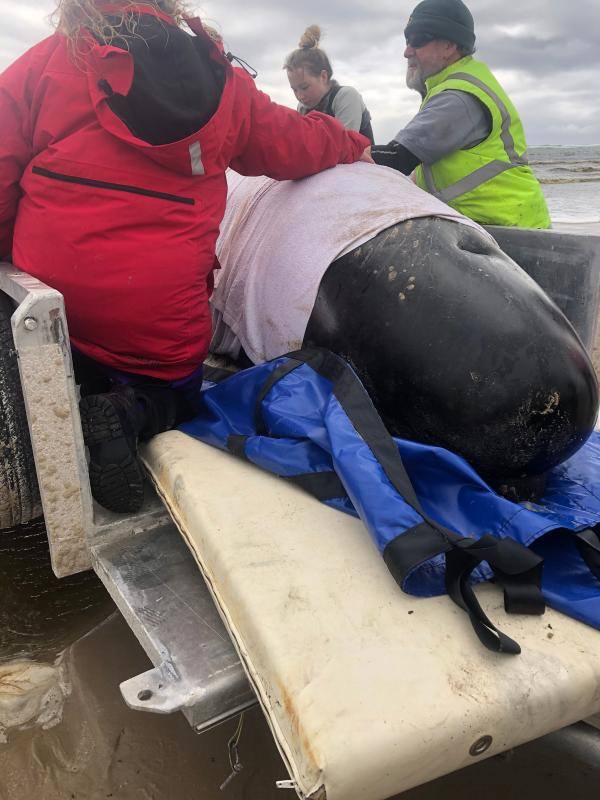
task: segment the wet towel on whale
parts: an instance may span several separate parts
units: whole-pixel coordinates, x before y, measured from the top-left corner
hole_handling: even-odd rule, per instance
[[[229,170],[227,206],[217,246],[217,255],[222,268],[216,272],[212,303],[214,330],[211,351],[238,357],[240,345],[254,363],[261,363],[301,347],[303,338],[322,278],[331,263],[393,225],[414,218],[437,216],[482,230],[477,224],[417,187],[410,179],[387,167],[359,163],[339,166],[300,181],[277,181],[263,177],[243,177]]]

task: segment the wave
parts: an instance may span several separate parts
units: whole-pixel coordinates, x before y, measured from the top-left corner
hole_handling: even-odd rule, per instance
[[[563,214],[559,212],[551,215],[553,223],[558,223],[562,225],[577,225],[579,226],[584,225],[595,226],[600,225],[600,215],[595,217],[591,217]]]
[[[586,168],[590,165],[600,165],[600,159],[581,159],[572,161],[564,160],[559,162],[562,168],[571,168],[575,171]],[[544,166],[557,168],[557,159],[552,160],[529,160],[529,166]],[[584,167],[580,167],[583,163]]]
[[[596,173],[600,172],[600,166],[558,166],[553,168],[553,171],[558,172],[589,173]]]
[[[565,184],[579,184],[600,182],[600,171],[596,177],[589,177],[585,178],[581,177],[576,177],[570,178],[564,177],[538,177],[539,183],[552,185]]]
[[[531,145],[529,149],[533,150],[562,149],[589,149],[600,148],[600,142],[596,143],[584,144],[557,144],[559,143],[551,144],[551,143]]]

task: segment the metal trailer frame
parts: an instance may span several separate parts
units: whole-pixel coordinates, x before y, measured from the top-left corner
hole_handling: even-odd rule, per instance
[[[162,713],[182,711],[193,728],[200,733],[257,703],[229,636],[195,564],[165,508],[148,483],[143,510],[135,515],[112,514],[92,501],[63,299],[60,293],[9,264],[0,264],[0,288],[18,304],[11,321],[53,569],[58,578],[94,568],[155,667],[120,684],[121,693],[129,707]]]
[[[63,297],[58,292],[6,262],[0,265],[0,289],[17,304],[11,322],[53,569],[59,578],[93,567],[155,667],[120,684],[123,700],[133,709],[164,713],[182,711],[195,732],[203,732],[258,702],[196,564],[149,482],[142,511],[134,515],[114,515],[95,504],[91,495]],[[588,349],[595,340],[600,296],[600,237],[513,229],[489,228],[506,252],[529,272],[568,315]],[[558,265],[569,267],[568,275],[555,275]],[[600,716],[587,721],[600,729]]]

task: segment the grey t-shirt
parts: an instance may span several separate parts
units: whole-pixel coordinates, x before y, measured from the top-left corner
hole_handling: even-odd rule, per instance
[[[346,129],[350,130],[359,131],[361,127],[363,113],[367,108],[359,92],[354,88],[350,86],[342,86],[337,93],[334,98],[331,109],[334,117],[340,121]],[[319,106],[315,109],[311,109],[299,103],[297,109],[303,116],[307,114],[312,110],[319,110]]]
[[[458,90],[448,89],[433,97],[393,139],[408,149],[423,164],[432,164],[455,151],[474,147],[488,137],[492,128],[492,122],[489,111],[478,99],[469,93]]]

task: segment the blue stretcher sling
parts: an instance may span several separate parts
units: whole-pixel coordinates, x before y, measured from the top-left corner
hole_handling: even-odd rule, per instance
[[[444,449],[390,437],[357,375],[344,360],[324,349],[305,349],[243,371],[203,391],[201,409],[196,417],[179,428],[196,438],[241,457],[304,488],[326,504],[361,518],[402,590],[421,597],[447,593],[468,614],[476,634],[487,648],[497,652],[520,653],[519,645],[495,627],[482,610],[471,585],[493,577],[504,589],[505,608],[510,613],[543,614],[546,599],[551,606],[600,628],[600,542],[595,527],[600,520],[600,500],[593,491],[600,485],[600,439],[595,435],[575,456],[552,472],[543,499],[537,504],[517,504],[496,494],[462,458]]]

